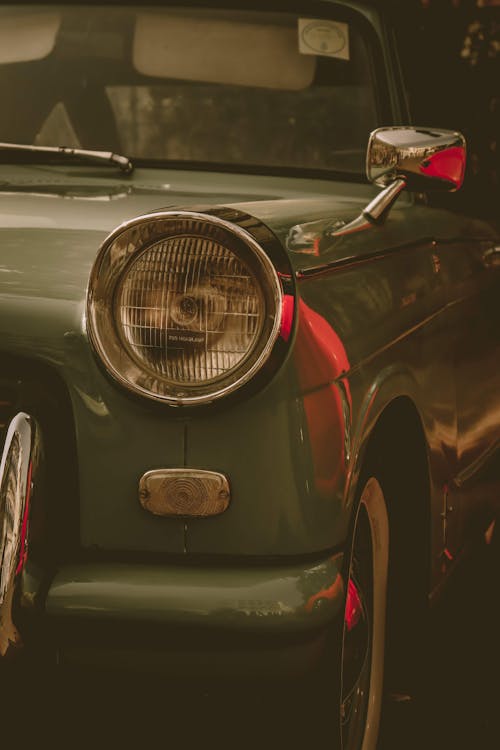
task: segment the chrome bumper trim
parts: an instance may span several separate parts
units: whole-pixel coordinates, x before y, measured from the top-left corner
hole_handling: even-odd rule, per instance
[[[82,618],[96,622],[130,622],[171,627],[186,627],[237,632],[296,634],[323,628],[337,618],[344,609],[343,553],[337,554],[318,562],[287,565],[254,566],[176,565],[112,563],[87,563],[68,565],[60,568],[50,586],[45,604],[45,613],[48,619],[57,618],[61,624]]]

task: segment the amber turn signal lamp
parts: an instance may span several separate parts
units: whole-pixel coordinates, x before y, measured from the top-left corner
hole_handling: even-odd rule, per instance
[[[230,489],[228,480],[224,475],[216,472],[202,470],[182,469],[161,469],[147,472],[141,478],[139,484],[139,499],[142,506],[154,515],[176,517],[193,517],[198,518],[218,515],[226,510],[230,501]]]

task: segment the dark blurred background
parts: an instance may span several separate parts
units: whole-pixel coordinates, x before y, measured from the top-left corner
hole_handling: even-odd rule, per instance
[[[415,124],[461,130],[467,138],[468,150],[468,168],[463,190],[452,199],[459,210],[498,221],[500,202],[499,180],[500,118],[500,0],[389,0],[388,4],[396,32],[412,118]]]
[[[500,229],[500,0],[387,0],[396,33],[412,119],[415,124],[461,130],[466,135],[468,152],[466,179],[461,192],[446,198],[448,208],[490,220]],[[495,545],[473,557],[473,564],[458,575],[435,611],[429,657],[430,668],[426,707],[411,731],[405,721],[404,707],[395,717],[390,729],[396,734],[387,744],[387,748],[426,748],[430,750],[460,750],[464,748],[500,749],[500,536],[497,529]],[[498,467],[493,467],[491,480],[498,487]]]

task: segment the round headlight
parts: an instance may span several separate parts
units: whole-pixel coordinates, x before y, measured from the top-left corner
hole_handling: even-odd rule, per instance
[[[145,396],[172,404],[200,404],[220,398],[243,385],[261,368],[269,357],[280,330],[283,294],[280,279],[270,259],[251,235],[239,227],[219,218],[190,212],[163,212],[136,219],[121,226],[107,238],[100,251],[91,276],[88,298],[88,327],[93,344],[110,373],[126,387]]]

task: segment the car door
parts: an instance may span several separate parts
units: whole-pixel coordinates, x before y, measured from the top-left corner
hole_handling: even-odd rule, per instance
[[[457,403],[457,473],[454,481],[460,497],[461,511],[461,535],[464,542],[478,526],[484,524],[491,513],[492,498],[489,487],[483,479],[483,470],[498,447],[500,432],[500,246],[487,226],[473,221],[465,230],[469,236],[446,244],[442,249],[449,274],[449,307],[455,321],[453,337],[455,383]]]

